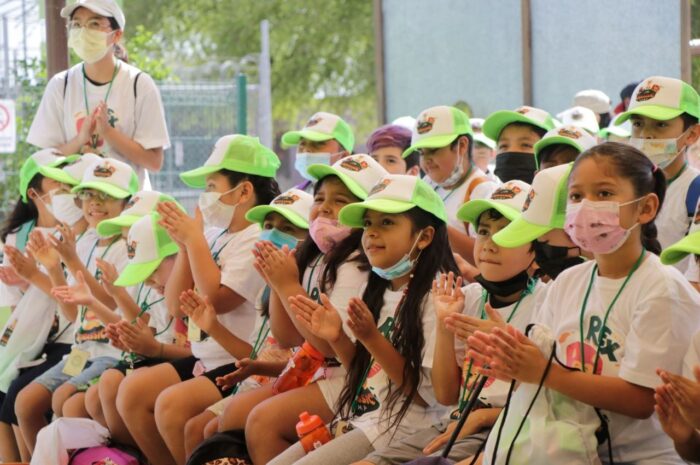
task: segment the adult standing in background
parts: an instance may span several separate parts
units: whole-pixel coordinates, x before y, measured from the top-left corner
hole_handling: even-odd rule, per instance
[[[125,16],[114,0],[79,0],[61,10],[61,16],[67,19],[69,46],[83,61],[63,72],[57,74],[49,81],[27,139],[29,143],[44,148],[53,147],[65,154],[92,152],[129,163],[137,173],[141,187],[148,186],[146,170],[157,171],[161,169],[165,149],[170,145],[162,103],[158,89],[150,76],[125,61],[125,53],[119,42],[123,35]]]

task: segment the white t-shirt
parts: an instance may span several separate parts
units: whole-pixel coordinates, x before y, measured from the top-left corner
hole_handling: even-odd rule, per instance
[[[79,63],[68,70],[57,74],[49,81],[27,138],[29,143],[42,148],[57,147],[66,143],[78,134],[78,129],[86,115],[85,91],[87,90],[87,106],[91,113],[100,102],[105,100],[109,84],[96,85],[83,77],[83,64]],[[170,144],[160,93],[153,80],[149,75],[126,63],[119,61],[119,69],[115,77],[106,103],[109,109],[109,121],[112,126],[147,149],[162,147],[164,151]],[[137,173],[142,188],[146,177],[145,169],[129,161],[121,154],[106,144],[104,140],[99,140],[96,151],[110,157],[129,163]],[[66,72],[68,77],[66,84]]]
[[[380,364],[375,361],[368,373],[367,379],[358,397],[357,408],[361,415],[352,419],[350,423],[363,431],[375,449],[386,446],[391,442],[414,433],[428,425],[434,424],[445,412],[445,408],[439,405],[435,399],[431,375],[434,346],[435,314],[432,303],[429,293],[422,304],[422,322],[424,339],[423,356],[418,394],[429,406],[423,407],[414,402],[410,406],[405,415],[394,430],[391,425],[404,399],[399,399],[392,412],[385,411],[383,404],[388,401],[389,391],[389,378]],[[381,331],[393,320],[396,309],[405,291],[401,289],[397,291],[387,290],[384,294],[384,303],[378,319],[378,326]],[[398,389],[395,384],[392,389]]]
[[[682,375],[693,381],[697,381],[693,372],[694,367],[700,365],[700,332],[697,332],[693,337],[687,352],[684,359]]]
[[[0,281],[0,306],[5,307],[15,307],[22,297],[23,293],[19,286],[10,286]],[[15,232],[7,235],[4,245],[8,245],[16,247],[17,233]],[[4,253],[2,266],[10,266],[9,256]]]
[[[682,239],[688,232],[690,225],[690,220],[686,206],[686,198],[689,187],[695,177],[700,173],[690,166],[687,166],[677,179],[667,186],[664,202],[655,221],[658,231],[658,238],[663,250]],[[675,266],[682,272],[686,272],[691,258],[687,257],[675,264]]]
[[[235,233],[224,232],[217,228],[211,228],[205,231],[205,236],[212,252],[214,258],[221,271],[221,284],[227,287],[245,299],[238,307],[226,313],[217,315],[219,322],[234,335],[247,342],[254,328],[256,316],[255,305],[256,298],[265,283],[253,266],[254,257],[252,251],[259,237],[260,229],[257,224],[253,224]],[[201,361],[207,372],[220,366],[234,362],[235,358],[211,337],[207,337],[201,341],[191,343],[192,354]]]
[[[488,199],[497,187],[497,184],[492,181],[477,167],[473,167],[471,174],[462,184],[451,190],[447,190],[439,186],[426,175],[422,179],[427,182],[443,200],[446,210],[448,218],[448,225],[454,227],[459,230],[474,236],[475,232],[470,228],[467,232],[464,222],[458,219],[456,215],[460,207],[464,204],[468,189],[477,177],[485,178],[488,180],[478,185],[473,189],[469,199]]]
[[[596,371],[606,376],[619,377],[631,383],[652,389],[661,384],[655,369],[661,368],[674,373],[681,372],[683,359],[693,334],[697,331],[700,320],[700,296],[675,268],[662,265],[657,256],[647,253],[645,258],[620,295],[603,328],[605,312],[626,278],[612,279],[596,276],[584,314],[584,347],[580,346],[580,313],[595,261],[586,262],[563,272],[551,286],[538,318],[540,323],[551,328],[557,343],[557,354],[560,360],[570,366],[580,369],[582,352],[589,368],[594,362],[598,339],[603,340]],[[615,461],[628,463],[663,458],[673,462],[677,457],[670,439],[663,432],[656,416],[641,420],[606,411],[609,421]]]
[[[139,288],[135,302],[140,306],[140,312],[147,312],[149,316],[148,326],[155,331],[154,336],[157,341],[164,344],[173,344],[176,339],[176,323],[175,318],[171,316],[166,305],[165,298],[154,289],[144,284],[135,287]]]
[[[688,266],[684,274],[688,281],[696,283],[700,282],[700,269],[694,255],[691,254],[689,257],[686,257]]]

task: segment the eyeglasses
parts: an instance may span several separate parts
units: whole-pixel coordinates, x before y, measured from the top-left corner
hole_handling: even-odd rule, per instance
[[[116,200],[115,198],[103,192],[99,192],[86,190],[82,190],[78,192],[77,197],[82,201],[87,201],[98,200],[104,202],[112,200]]]
[[[94,18],[88,20],[83,24],[76,20],[72,20],[68,22],[66,26],[69,31],[73,30],[77,30],[82,28],[86,28],[90,30],[98,31],[110,26],[105,22],[105,20]]]

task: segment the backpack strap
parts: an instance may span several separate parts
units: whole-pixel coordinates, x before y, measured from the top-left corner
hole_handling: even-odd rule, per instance
[[[694,218],[695,213],[698,202],[700,198],[700,175],[697,175],[691,182],[688,188],[686,195],[685,203],[687,212],[689,218]]]
[[[475,178],[470,182],[468,186],[462,203],[466,203],[471,200],[471,196],[473,192],[479,185],[490,181],[488,177],[484,176],[480,176]],[[465,232],[466,230],[468,235],[470,225],[466,222],[464,222]]]
[[[68,78],[69,70],[65,70],[64,73],[64,78],[63,95],[65,101],[66,92],[68,83]]]
[[[141,77],[142,71],[138,72],[134,80],[133,89],[134,98],[136,101],[137,95],[137,85],[140,75]]]

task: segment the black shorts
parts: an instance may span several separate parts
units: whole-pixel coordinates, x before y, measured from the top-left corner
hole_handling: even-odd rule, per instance
[[[207,378],[219,391],[223,397],[225,397],[232,393],[234,387],[224,390],[216,384],[216,378],[231,373],[237,369],[235,363],[231,363],[219,367],[209,371],[204,372],[201,376]],[[194,378],[193,371],[198,358],[191,356],[187,357],[168,362],[173,366],[181,380],[184,381]]]
[[[144,367],[150,367],[164,363],[168,362],[168,360],[159,358],[145,358],[134,362],[133,367],[134,370]],[[123,374],[126,375],[127,370],[132,368],[131,364],[121,359],[112,369],[119,371]]]

